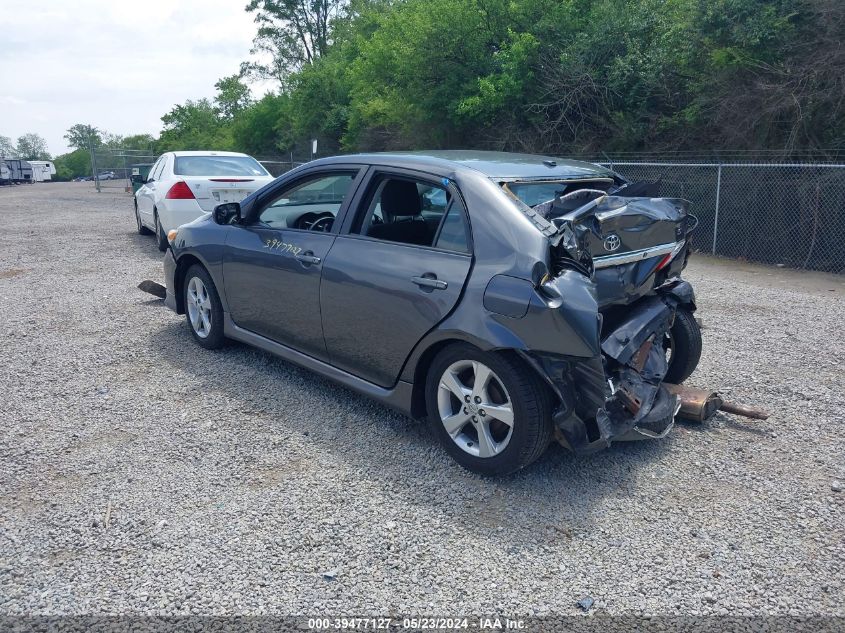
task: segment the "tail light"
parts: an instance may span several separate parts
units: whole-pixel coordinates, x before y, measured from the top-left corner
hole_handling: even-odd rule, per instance
[[[187,183],[183,181],[178,181],[170,188],[165,197],[167,199],[195,199],[194,195]]]
[[[667,266],[681,251],[686,244],[686,240],[680,240],[675,246],[672,252],[666,255],[661,259],[656,268],[655,272],[659,271]]]
[[[664,268],[672,259],[672,254],[666,254],[661,260],[658,264],[655,270],[656,271],[658,271]]]

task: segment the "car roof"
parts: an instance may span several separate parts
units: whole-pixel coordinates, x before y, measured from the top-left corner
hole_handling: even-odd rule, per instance
[[[207,151],[193,151],[178,151],[168,152],[178,157],[183,156],[249,156],[246,154],[237,152],[209,150]]]
[[[592,163],[555,157],[530,154],[476,150],[427,150],[425,151],[414,151],[367,153],[339,156],[320,159],[320,163],[347,162],[353,160],[374,164],[385,164],[423,170],[428,167],[476,170],[491,178],[500,179],[566,178],[581,177],[614,176],[613,172],[606,168]]]

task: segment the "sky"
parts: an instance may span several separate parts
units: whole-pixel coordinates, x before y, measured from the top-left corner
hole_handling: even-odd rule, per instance
[[[160,117],[178,103],[215,95],[214,82],[239,70],[241,62],[247,60],[256,28],[253,15],[244,10],[248,0],[142,0],[134,3],[124,0],[45,0],[21,3],[17,0],[0,0],[0,25],[4,42],[0,49],[0,135],[10,137],[14,143],[23,133],[34,132],[44,137],[53,156],[69,151],[63,135],[75,123],[87,123],[114,134],[160,133]],[[257,97],[267,91],[268,85],[252,86]]]

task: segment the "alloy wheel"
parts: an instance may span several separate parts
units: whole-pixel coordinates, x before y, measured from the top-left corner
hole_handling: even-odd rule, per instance
[[[489,458],[500,454],[507,446],[513,434],[514,412],[512,401],[502,382],[492,369],[480,362],[472,360],[461,360],[450,365],[443,374],[439,382],[437,395],[438,409],[440,420],[451,439],[464,451],[476,457]]]
[[[190,322],[193,329],[197,336],[204,339],[209,336],[212,325],[211,302],[208,292],[201,279],[197,277],[192,277],[189,282],[187,293],[187,309]]]

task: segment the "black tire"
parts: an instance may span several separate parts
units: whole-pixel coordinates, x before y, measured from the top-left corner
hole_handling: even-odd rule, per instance
[[[182,289],[185,308],[186,323],[194,339],[198,344],[207,349],[219,349],[225,344],[222,303],[213,281],[206,269],[200,265],[196,264],[188,269],[182,284]],[[206,336],[202,336],[195,328],[192,322],[192,316],[188,304],[193,300],[189,294],[191,289],[191,282],[192,278],[197,278],[202,284],[206,291],[209,304],[210,327]]]
[[[436,357],[429,368],[426,385],[427,422],[431,431],[439,440],[447,452],[462,466],[468,470],[485,476],[506,475],[524,468],[539,458],[547,448],[553,436],[553,426],[551,421],[552,399],[548,388],[530,367],[517,357],[502,353],[486,353],[469,344],[458,343],[445,348]],[[513,412],[513,422],[510,438],[502,451],[491,457],[480,457],[467,452],[453,440],[442,423],[439,411],[438,396],[441,378],[449,367],[461,361],[478,361],[490,368],[509,396]]]
[[[167,237],[160,222],[157,212],[155,212],[155,236],[157,244],[159,251],[163,252],[167,250],[168,246],[168,242]]]
[[[676,311],[675,319],[668,338],[667,343],[670,355],[668,369],[664,381],[669,383],[680,384],[694,372],[700,360],[702,349],[701,332],[699,326],[692,313],[682,307]]]
[[[152,232],[142,224],[136,202],[134,206],[135,220],[136,218],[137,231],[139,235],[150,235]]]

